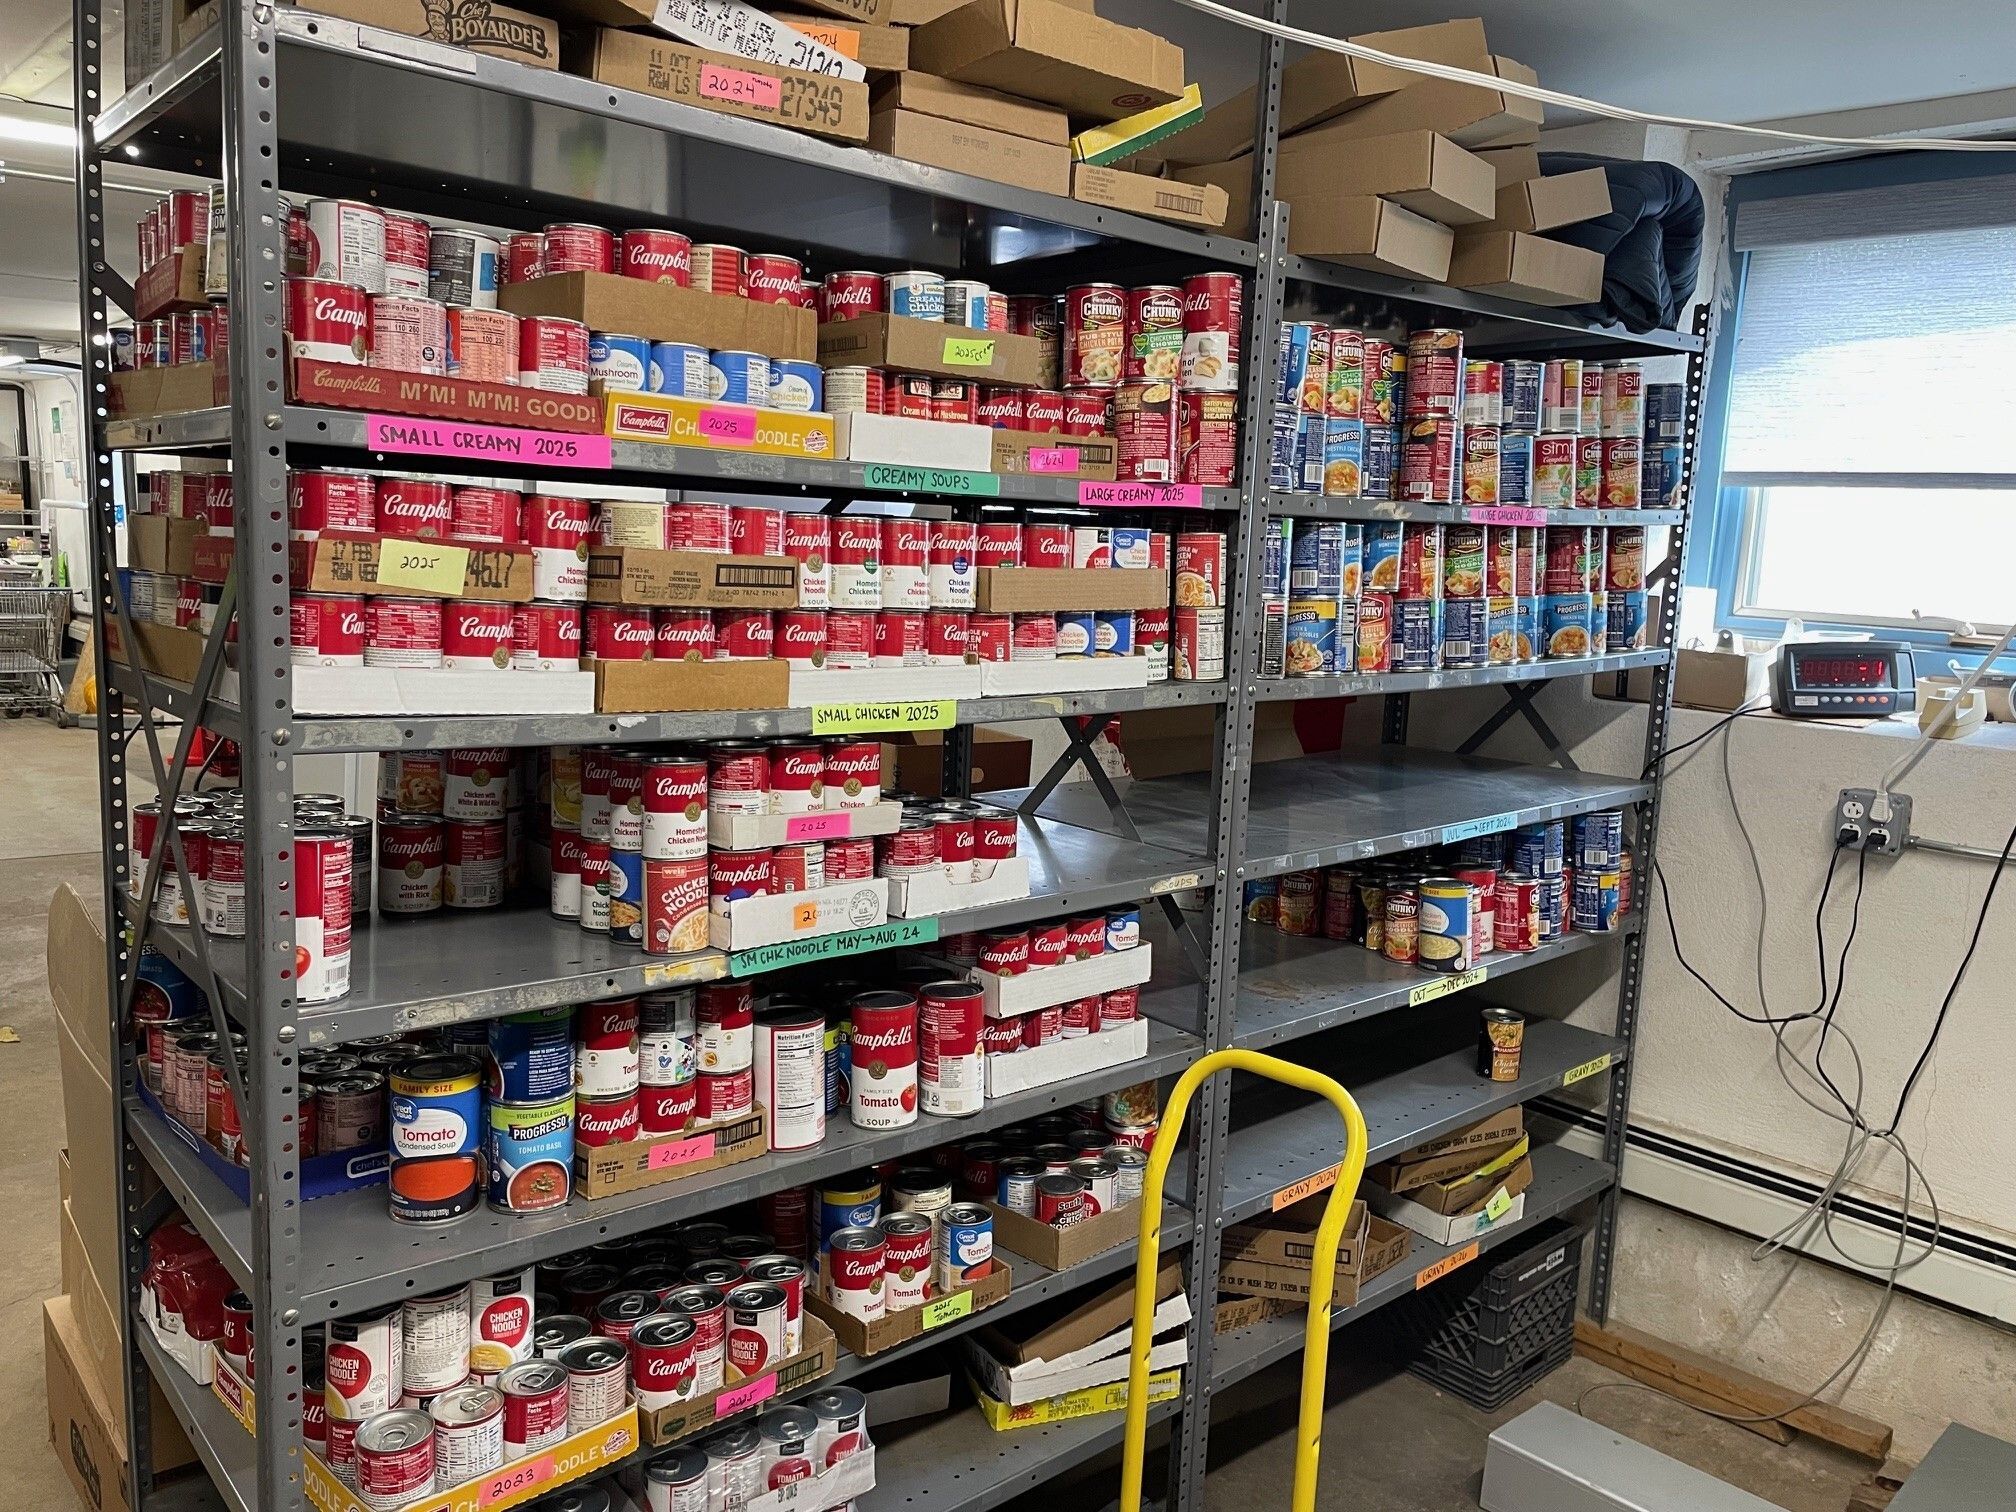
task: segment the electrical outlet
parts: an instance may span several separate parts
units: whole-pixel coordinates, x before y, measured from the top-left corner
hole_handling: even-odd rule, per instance
[[[1834,832],[1837,843],[1850,850],[1866,850],[1879,855],[1895,856],[1901,854],[1910,832],[1911,798],[1894,792],[1888,796],[1887,808],[1881,818],[1877,814],[1877,792],[1869,789],[1843,789],[1838,797]]]

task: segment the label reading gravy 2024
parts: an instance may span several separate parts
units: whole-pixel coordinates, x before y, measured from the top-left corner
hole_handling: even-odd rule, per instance
[[[611,443],[607,437],[372,414],[367,419],[367,448],[379,452],[445,456],[540,465],[557,465],[604,469],[611,467]]]

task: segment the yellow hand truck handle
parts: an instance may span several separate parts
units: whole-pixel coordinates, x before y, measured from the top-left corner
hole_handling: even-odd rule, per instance
[[[1202,1056],[1180,1076],[1171,1094],[1144,1177],[1136,1268],[1121,1491],[1117,1512],[1140,1512],[1147,1423],[1149,1370],[1165,1178],[1181,1136],[1194,1092],[1205,1079],[1222,1070],[1244,1070],[1325,1098],[1337,1109],[1345,1124],[1345,1148],[1315,1240],[1301,1385],[1292,1512],[1315,1512],[1335,1261],[1343,1229],[1363,1175],[1369,1138],[1361,1111],[1346,1089],[1331,1077],[1269,1055],[1228,1048]],[[1208,1305],[1215,1288],[1200,1285]]]

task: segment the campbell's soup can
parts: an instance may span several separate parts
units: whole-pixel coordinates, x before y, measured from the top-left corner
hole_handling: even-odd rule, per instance
[[[453,488],[445,479],[383,477],[378,480],[376,491],[377,530],[380,534],[405,539],[439,540],[448,537],[453,521]]]
[[[556,223],[544,227],[541,273],[547,276],[570,272],[611,273],[616,272],[616,242],[614,234],[607,228],[587,223]]]
[[[291,664],[299,666],[360,666],[364,663],[365,635],[365,601],[361,595],[296,592],[290,601]]]
[[[346,830],[297,829],[294,836],[295,938],[296,995],[304,1002],[326,1002],[348,993],[351,941],[353,873],[352,842]]]
[[[941,1116],[967,1116],[978,1112],[984,1101],[984,1059],[981,1037],[985,1022],[983,989],[973,982],[943,981],[928,984],[919,991],[919,1097],[923,1111]]]
[[[622,276],[687,288],[691,281],[691,242],[689,237],[675,230],[639,228],[624,231],[620,239],[617,270]]]
[[[556,316],[524,316],[519,321],[518,385],[567,394],[586,394],[590,371],[589,357],[590,339],[588,327],[581,322]]]
[[[848,1002],[851,1034],[850,1118],[857,1127],[871,1129],[904,1127],[915,1121],[918,1109],[917,1061],[918,1051],[918,1003],[909,993],[897,991],[878,991],[859,994]]]
[[[354,285],[373,295],[386,292],[386,212],[363,201],[340,199],[312,199],[303,207],[306,233],[304,273],[309,277]]]
[[[369,532],[376,530],[377,479],[373,474],[344,470],[289,470],[288,479],[290,530],[297,539],[311,539],[328,530]]]
[[[1221,608],[1199,608],[1179,607],[1173,611],[1171,642],[1172,677],[1179,681],[1209,681],[1221,679],[1225,676],[1225,611]]]
[[[1180,386],[1187,391],[1234,392],[1238,389],[1243,302],[1243,279],[1235,273],[1211,272],[1190,276],[1183,285],[1184,319],[1180,372]]]
[[[366,600],[364,666],[434,669],[442,666],[443,601],[437,599],[376,597]]]
[[[516,606],[513,623],[511,667],[521,671],[578,671],[582,641],[582,609],[579,604],[535,602]]]
[[[1176,479],[1179,443],[1177,390],[1166,382],[1123,385],[1114,394],[1112,426],[1116,444],[1117,476],[1124,481],[1170,482]]]
[[[848,320],[882,312],[885,307],[883,275],[866,271],[842,271],[827,274],[822,281],[817,303],[818,317],[822,323]]]
[[[1025,390],[1017,387],[987,385],[980,388],[975,415],[976,422],[993,428],[1019,431],[1027,429],[1025,409]]]
[[[1184,328],[1184,291],[1175,285],[1150,285],[1127,290],[1127,341],[1123,365],[1124,382],[1170,382],[1180,378]]]
[[[831,528],[831,607],[837,610],[873,611],[883,607],[881,568],[882,535],[879,522],[873,517],[843,515],[833,518]],[[928,578],[925,585],[928,604]]]
[[[513,659],[516,616],[514,606],[504,603],[460,599],[446,601],[442,610],[441,666],[452,670],[509,669]]]
[[[1063,316],[1062,379],[1065,387],[1115,388],[1123,381],[1128,341],[1127,291],[1117,284],[1097,283],[1074,286],[1065,291]]]
[[[444,376],[447,371],[448,328],[446,306],[423,296],[383,294],[372,296],[370,312],[371,342],[367,361],[370,366],[430,376]]]
[[[1186,390],[1180,394],[1177,423],[1177,481],[1205,486],[1231,486],[1236,476],[1238,448],[1237,396],[1231,392]]]
[[[525,544],[531,548],[533,557],[533,593],[536,600],[579,603],[586,599],[586,561],[592,524],[591,509],[588,500],[552,494],[531,494],[525,500],[522,522]]]
[[[518,544],[521,533],[522,496],[515,490],[482,486],[458,486],[453,489],[450,520],[446,532],[449,540],[472,545],[505,546]]]
[[[831,545],[831,520],[825,515],[807,511],[789,511],[782,515],[781,552],[798,562],[798,588],[799,608],[806,610],[825,610],[831,603],[831,579],[829,561]]]
[[[363,365],[371,354],[372,342],[370,298],[362,285],[334,279],[291,276],[285,280],[284,324],[288,355],[338,365]]]

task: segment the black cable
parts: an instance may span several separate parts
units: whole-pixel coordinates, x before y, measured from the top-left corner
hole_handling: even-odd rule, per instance
[[[1900,1124],[1910,1097],[1935,1048],[1950,1009],[1963,982],[1981,938],[1990,907],[2013,850],[2016,850],[2016,826],[2012,826],[1998,859],[1976,918],[1968,945],[1942,1001],[1929,1036],[1899,1096],[1895,1111],[1885,1131],[1885,1135],[1894,1135]]]
[[[1824,1052],[1845,987],[1847,959],[1859,929],[1859,915],[1863,897],[1868,853],[1865,848],[1857,851],[1857,873],[1850,928],[1842,945],[1836,968],[1837,978],[1831,998],[1827,994],[1825,980],[1824,931],[1821,935],[1822,963],[1822,998],[1826,1008],[1820,1016],[1822,1028],[1814,1050],[1813,1065],[1818,1078],[1856,1125],[1865,1127],[1854,1105],[1837,1087],[1824,1065]],[[1819,916],[1816,912],[1816,929],[1819,924]],[[1841,848],[1837,841],[1837,859]]]
[[[1821,978],[1821,999],[1814,1009],[1783,1017],[1753,1014],[1733,1003],[1687,961],[1681,948],[1668,885],[1657,857],[1653,860],[1652,875],[1658,885],[1675,957],[1684,970],[1728,1011],[1746,1022],[1768,1026],[1790,1025],[1818,1017],[1827,1002],[1827,974],[1825,950],[1824,911],[1843,851],[1837,844],[1821,893],[1815,916],[1816,931],[1819,942]]]
[[[1703,732],[1678,745],[1671,746],[1648,762],[1641,775],[1641,780],[1647,780],[1657,768],[1667,760],[1699,744],[1743,717],[1775,717],[1769,710],[1746,705],[1720,719]]]

